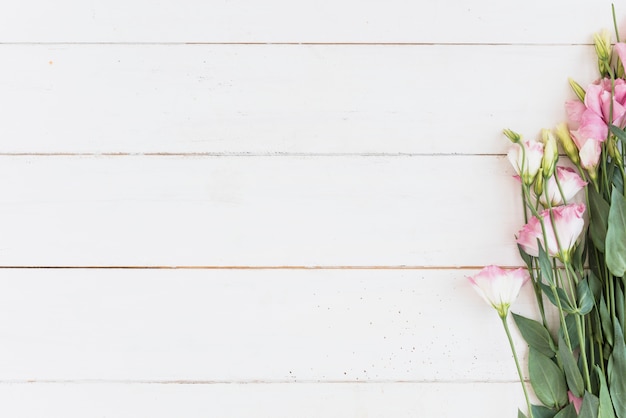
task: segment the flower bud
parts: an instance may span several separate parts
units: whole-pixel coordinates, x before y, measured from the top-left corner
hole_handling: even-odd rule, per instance
[[[539,199],[542,195],[544,190],[544,177],[540,175],[539,175],[535,177],[534,186],[534,190],[535,194]]]
[[[542,129],[542,137],[544,145],[544,151],[543,155],[542,164],[543,176],[547,178],[551,177],[554,172],[559,156],[558,152],[558,148],[556,139],[551,131],[547,129]]]
[[[566,123],[562,123],[556,126],[556,133],[559,140],[566,154],[577,167],[580,164],[579,151],[576,145],[571,137],[569,130]]]
[[[611,46],[610,35],[607,29],[601,32],[603,33],[594,35],[594,45],[597,57],[598,57],[598,67],[601,75],[606,76],[610,74],[611,69],[610,65],[611,57]]]
[[[509,129],[504,129],[503,132],[506,137],[512,142],[517,144],[518,143],[521,141],[521,136],[515,132]]]
[[[606,61],[610,61],[611,49],[611,43],[609,30],[605,29],[600,33],[594,34],[594,44],[597,56],[599,60]]]
[[[616,163],[620,166],[624,165],[623,164],[622,157],[620,152],[617,146],[617,140],[615,137],[611,137],[607,142],[607,149],[609,154],[615,163]]]
[[[518,174],[525,185],[530,186],[533,182],[539,170],[540,170],[543,157],[543,143],[533,140],[524,140],[513,145],[509,151],[507,156],[517,174]]]
[[[568,80],[570,86],[578,98],[581,102],[584,102],[586,94],[586,93],[583,87],[570,77]]]

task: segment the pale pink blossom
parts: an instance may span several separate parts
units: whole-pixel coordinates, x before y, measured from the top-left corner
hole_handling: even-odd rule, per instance
[[[530,185],[533,181],[535,176],[541,167],[543,156],[544,144],[535,140],[523,140],[513,145],[507,154],[508,158],[516,172],[521,178],[525,184]]]
[[[583,398],[579,397],[577,397],[570,391],[568,391],[568,396],[569,402],[573,404],[577,414],[579,413],[582,406]]]
[[[583,215],[586,209],[584,204],[569,204],[552,208],[552,215],[554,222],[554,229],[549,208],[538,214],[543,220],[547,242],[545,242],[542,227],[539,219],[533,216],[525,226],[519,231],[518,235],[517,242],[527,254],[536,257],[539,255],[538,239],[546,252],[553,257],[557,257],[563,261],[569,261],[571,251],[575,245],[577,240],[582,232],[584,225]],[[559,241],[562,247],[559,249]]]
[[[596,167],[599,161],[600,155],[601,143],[605,141],[608,135],[608,124],[614,124],[622,127],[626,119],[626,81],[622,79],[614,79],[614,91],[611,79],[604,78],[586,87],[584,104],[577,100],[566,102],[566,109],[571,125],[571,137],[580,151],[581,165],[588,169]]]
[[[544,193],[538,198],[543,205],[547,207],[546,192],[549,198],[551,206],[558,206],[565,203],[562,197],[564,197],[566,202],[573,198],[578,192],[584,188],[587,184],[576,171],[568,167],[557,166],[555,173],[546,183]],[[556,179],[557,178],[561,187],[560,191]],[[561,195],[562,190],[564,196]]]
[[[514,302],[518,295],[522,286],[529,280],[530,276],[526,269],[519,268],[514,270],[505,270],[497,266],[492,265],[483,268],[479,273],[472,277],[467,277],[475,290],[488,304],[496,309],[501,317],[505,317],[508,313],[510,305]]]

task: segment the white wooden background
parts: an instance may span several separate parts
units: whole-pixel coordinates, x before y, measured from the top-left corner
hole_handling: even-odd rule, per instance
[[[610,1],[392,0],[255,1],[251,0],[25,0],[0,3],[0,267],[0,415],[10,417],[513,417],[523,402],[512,359],[495,313],[476,297],[464,278],[486,264],[520,265],[512,235],[522,226],[516,188],[504,155],[509,145],[499,132],[506,126],[532,136],[564,119],[563,101],[571,97],[566,77],[589,83],[595,76],[591,35],[612,25]],[[527,291],[513,310],[532,314],[532,301]],[[616,4],[620,23],[626,22],[626,4]]]

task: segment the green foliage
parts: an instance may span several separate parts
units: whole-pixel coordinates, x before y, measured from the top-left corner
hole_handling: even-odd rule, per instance
[[[584,384],[582,375],[579,369],[574,355],[565,342],[562,335],[559,338],[558,355],[566,378],[567,384],[571,392],[577,397],[581,397],[584,393]]]
[[[611,196],[611,202],[608,219],[608,228],[606,236],[605,250],[606,256],[606,264],[612,274],[618,277],[623,277],[626,270],[626,199],[617,189],[613,189]]]
[[[577,414],[573,404],[570,404],[566,406],[568,407],[563,408],[559,413],[554,416],[554,418],[577,418]]]
[[[567,388],[564,375],[560,368],[548,357],[533,348],[530,348],[529,363],[529,370],[531,385],[538,399],[545,405],[552,408],[559,408],[567,404],[568,400],[567,393]]]
[[[578,415],[578,418],[598,418],[599,405],[600,403],[599,398],[592,394],[587,391],[584,395],[582,404],[581,409]]]
[[[590,221],[589,232],[594,245],[600,252],[604,253],[606,237],[608,226],[608,219],[610,208],[609,204],[593,187],[589,187],[588,190],[589,199]]]
[[[543,325],[538,322],[514,313],[512,313],[514,320],[520,332],[530,347],[535,349],[551,359],[555,354],[555,349],[553,341],[547,329]]]
[[[615,415],[609,392],[608,387],[605,376],[603,372],[597,365],[595,369],[597,377],[598,378],[600,387],[599,392],[599,407],[598,418],[615,418]]]
[[[608,369],[608,373],[609,391],[616,414],[618,418],[626,418],[626,347],[622,330],[618,321],[614,321],[614,330],[615,342],[612,353],[609,360]]]

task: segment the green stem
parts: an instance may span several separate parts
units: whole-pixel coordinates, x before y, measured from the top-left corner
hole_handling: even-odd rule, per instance
[[[582,319],[580,315],[576,315],[576,325],[579,341],[580,351],[580,355],[583,361],[583,366],[586,384],[587,390],[588,392],[592,392],[588,361],[586,351],[586,342],[584,334],[583,326],[581,322]]]
[[[506,315],[500,316],[508,339],[509,343],[514,359],[520,381],[523,391],[527,405],[528,411],[528,418],[533,418],[531,405],[528,393],[523,376],[518,358],[513,340],[511,336],[510,330],[508,324]]]

